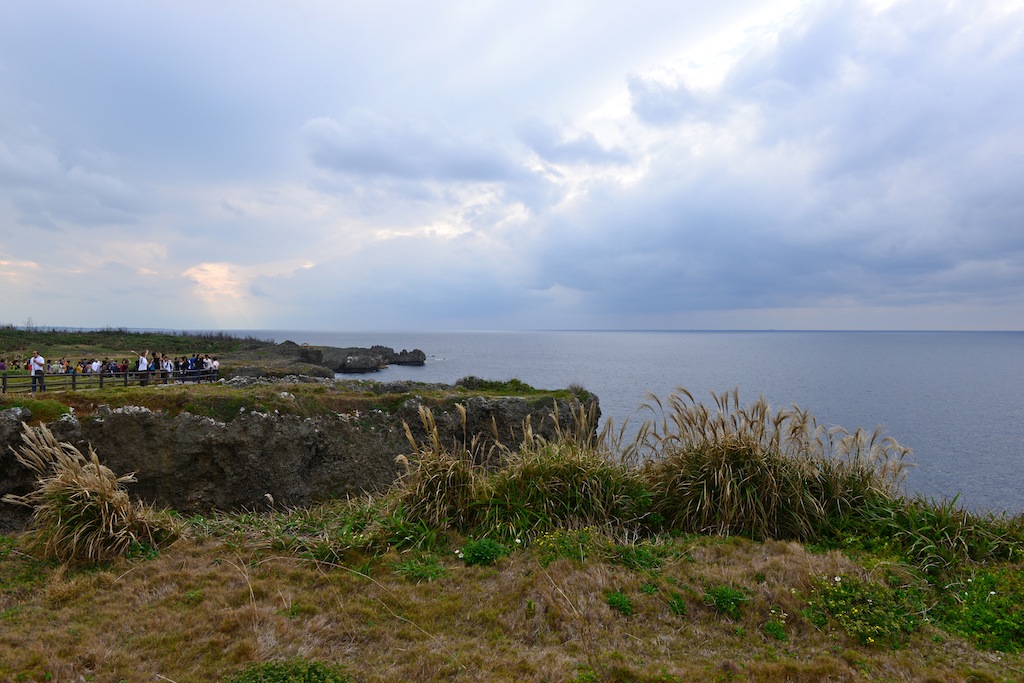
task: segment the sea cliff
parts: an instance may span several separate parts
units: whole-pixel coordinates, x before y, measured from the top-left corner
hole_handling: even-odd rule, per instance
[[[367,401],[348,411],[305,417],[284,412],[241,409],[229,420],[129,405],[113,408],[102,404],[87,416],[65,415],[48,423],[55,436],[84,450],[91,445],[105,465],[120,474],[134,471],[137,481],[128,485],[129,492],[143,501],[185,513],[276,507],[299,507],[332,498],[389,488],[401,471],[395,457],[412,451],[403,422],[418,441],[426,437],[420,416],[421,407],[431,408],[443,443],[483,437],[514,449],[521,441],[526,419],[536,434],[554,439],[557,429],[568,429],[581,408],[598,410],[596,397],[588,396],[586,404],[574,398],[461,395],[431,387],[429,400],[405,390],[419,387],[392,387],[389,396],[409,396],[385,410],[380,401]],[[32,421],[31,409],[20,407],[0,411],[0,494],[28,492],[32,484],[32,474],[17,462],[13,450],[21,444],[22,423]],[[0,506],[0,529],[18,528],[25,522],[27,510],[4,502]],[[289,384],[283,383],[276,387],[287,403]],[[465,406],[465,425],[456,405]]]

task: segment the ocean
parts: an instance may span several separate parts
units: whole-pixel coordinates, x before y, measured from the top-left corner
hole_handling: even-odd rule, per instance
[[[399,350],[418,348],[428,354],[425,367],[392,366],[366,378],[381,381],[406,380],[448,384],[468,375],[497,380],[519,379],[539,388],[558,389],[576,382],[599,396],[603,419],[635,426],[651,414],[637,411],[651,394],[664,398],[679,386],[687,389],[699,400],[711,403],[711,393],[738,388],[742,404],[764,395],[774,409],[795,404],[813,413],[820,423],[848,428],[881,429],[914,452],[905,491],[943,500],[959,495],[958,503],[974,511],[1024,512],[1024,332],[735,332],[595,331],[451,332],[313,332],[264,330],[247,332],[256,336],[319,345],[346,346],[386,345]]]

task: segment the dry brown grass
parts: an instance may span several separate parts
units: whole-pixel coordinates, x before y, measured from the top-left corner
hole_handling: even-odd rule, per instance
[[[16,453],[17,460],[36,474],[36,487],[24,496],[9,494],[2,501],[34,508],[25,542],[44,558],[68,562],[98,562],[125,555],[135,547],[154,546],[177,534],[176,525],[149,507],[131,500],[123,484],[134,481],[132,474],[119,476],[103,465],[91,447],[86,456],[70,443],[58,442],[45,425],[33,428],[23,424],[23,445]]]
[[[559,681],[580,680],[957,681],[976,675],[976,680],[1019,680],[1024,674],[1024,658],[983,654],[947,635],[938,644],[926,628],[900,650],[863,647],[842,632],[817,629],[800,615],[814,577],[867,572],[839,553],[810,554],[800,544],[697,537],[675,541],[678,552],[657,571],[637,571],[599,561],[558,560],[543,568],[530,549],[516,551],[493,567],[466,567],[450,556],[448,577],[427,583],[412,583],[393,572],[394,553],[370,561],[356,556],[348,567],[269,552],[265,539],[179,540],[155,560],[120,560],[85,574],[9,552],[0,563],[0,680],[106,681],[133,680],[215,681],[254,662],[295,657],[338,663],[358,681]],[[705,588],[730,585],[748,594],[739,621],[723,617],[701,599]],[[788,643],[770,639],[759,630],[774,608],[787,612]],[[621,590],[633,600],[634,615],[626,617],[607,606],[604,594]],[[666,607],[670,594],[684,594],[688,613],[680,618]],[[15,579],[28,571],[40,578],[35,584]]]

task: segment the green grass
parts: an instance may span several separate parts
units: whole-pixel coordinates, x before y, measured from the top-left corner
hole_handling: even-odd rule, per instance
[[[32,398],[16,397],[12,395],[0,404],[0,409],[19,408],[25,408],[31,412],[33,423],[47,423],[52,422],[71,412],[68,406],[58,400],[50,399],[43,399],[39,400]]]
[[[837,624],[863,645],[869,645],[897,647],[903,644],[909,635],[918,629],[920,624],[917,614],[924,611],[924,606],[912,593],[885,583],[866,581],[850,575],[822,576],[815,581],[813,595],[807,609],[810,618],[817,626],[824,626],[831,621]]]
[[[942,603],[937,611],[940,619],[952,631],[969,639],[980,648],[1005,652],[1018,652],[1024,649],[1024,569],[1018,566],[976,570],[955,583],[944,594]]]
[[[449,576],[449,569],[443,565],[438,557],[431,553],[416,554],[397,561],[393,564],[394,571],[398,574],[413,582],[432,582]]]
[[[90,653],[103,652],[105,670],[183,677],[178,660],[201,667],[202,680],[271,673],[256,665],[289,660],[297,669],[318,661],[358,680],[695,680],[746,676],[754,680],[840,680],[852,669],[910,680],[1015,680],[1024,676],[1024,583],[1022,518],[965,513],[953,502],[906,498],[898,492],[900,447],[855,431],[842,444],[819,440],[812,418],[797,411],[775,415],[719,397],[722,416],[683,402],[684,412],[646,429],[646,449],[658,456],[647,466],[616,454],[584,426],[547,442],[528,432],[518,451],[488,449],[483,440],[444,445],[425,410],[426,441],[411,446],[406,476],[386,493],[289,511],[192,516],[176,543],[107,556],[88,571],[37,558],[32,532],[0,539],[0,618],[6,633],[0,647],[0,679],[88,678]],[[807,504],[781,505],[795,481],[806,488]],[[680,490],[696,491],[698,484],[718,490],[684,506]],[[773,501],[746,501],[752,481]]]

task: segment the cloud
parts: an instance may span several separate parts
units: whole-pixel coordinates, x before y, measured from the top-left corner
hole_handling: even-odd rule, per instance
[[[1024,295],[1020,225],[1024,223],[1024,200],[1013,198],[1011,166],[1024,162],[1022,121],[1024,80],[1022,44],[992,4],[939,6],[904,2],[879,11],[858,3],[819,5],[736,62],[717,87],[692,90],[680,75],[628,76],[631,112],[640,126],[652,126],[643,179],[629,185],[607,185],[569,207],[547,226],[552,242],[541,256],[540,281],[585,292],[585,304],[607,316],[630,311],[828,307],[841,297],[870,304],[900,306],[961,295],[978,299],[1010,288]]]
[[[57,13],[20,5],[0,27],[0,223],[13,239],[0,240],[0,277],[11,290],[0,319],[24,320],[27,302],[63,317],[70,291],[83,325],[97,309],[126,317],[102,323],[148,325],[177,316],[184,328],[247,321],[249,326],[473,327],[772,326],[885,322],[908,320],[1010,320],[1024,298],[1024,205],[1018,170],[1024,166],[1024,9],[1019,2],[894,0],[736,2],[725,6],[687,1],[652,4],[645,12],[577,3],[499,7],[434,4],[396,15],[385,6],[217,5],[82,7],[66,2]]]
[[[626,79],[630,97],[632,110],[639,120],[652,125],[663,125],[676,124],[689,117],[694,118],[707,115],[706,104],[681,81],[670,83],[633,74]]]
[[[50,230],[61,230],[63,226],[114,224],[133,223],[142,207],[137,190],[129,183],[116,175],[86,167],[87,159],[79,163],[68,163],[51,145],[36,141],[22,142],[5,140],[4,131],[0,131],[0,201],[5,196],[24,223]]]
[[[440,125],[428,125],[423,122],[396,122],[366,110],[353,110],[340,121],[326,116],[309,120],[303,128],[312,160],[320,167],[343,173],[359,175],[381,175],[404,179],[483,182],[504,181],[523,178],[525,170],[493,140],[453,133]]]
[[[546,161],[553,163],[570,164],[623,164],[631,160],[624,149],[602,145],[592,133],[584,132],[570,138],[560,133],[557,129],[537,120],[533,120],[519,126],[519,137],[539,156]]]

